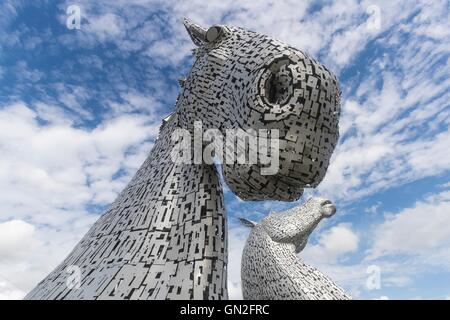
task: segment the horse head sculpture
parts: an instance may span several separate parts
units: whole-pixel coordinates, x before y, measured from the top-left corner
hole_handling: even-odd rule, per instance
[[[243,298],[250,300],[315,300],[322,299],[345,300],[350,299],[349,295],[329,278],[317,269],[299,260],[296,255],[302,251],[306,244],[310,235],[322,219],[331,217],[336,212],[336,208],[329,200],[321,198],[312,198],[302,205],[281,213],[271,213],[258,223],[253,222],[246,219],[241,219],[242,223],[252,229],[243,251],[241,271]]]
[[[182,96],[190,99],[185,108],[180,109],[186,124],[191,124],[196,120],[201,120],[205,128],[217,128],[223,132],[226,129],[273,129],[279,132],[279,166],[276,174],[262,175],[260,162],[252,165],[224,162],[223,167],[224,178],[231,190],[244,200],[274,199],[279,200],[296,200],[301,196],[304,187],[315,187],[320,183],[324,176],[339,136],[338,129],[338,121],[340,113],[340,92],[337,79],[331,72],[304,53],[288,45],[264,35],[240,28],[218,25],[205,29],[185,19],[184,23],[193,41],[198,47],[195,53],[196,61],[186,80]],[[195,99],[194,108],[189,102]]]

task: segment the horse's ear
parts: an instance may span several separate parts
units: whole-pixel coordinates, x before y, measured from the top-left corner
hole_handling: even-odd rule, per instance
[[[188,19],[187,18],[183,18],[183,23],[188,33],[192,40],[195,45],[200,46],[205,42],[207,42],[206,37],[207,30]]]
[[[252,228],[256,226],[257,224],[256,222],[249,220],[245,218],[239,218],[240,222],[245,226]]]
[[[183,18],[183,23],[188,33],[192,40],[195,45],[200,46],[206,43],[211,43],[221,38],[221,35],[225,32],[224,27],[219,25],[215,25],[207,29],[204,28],[186,18]]]

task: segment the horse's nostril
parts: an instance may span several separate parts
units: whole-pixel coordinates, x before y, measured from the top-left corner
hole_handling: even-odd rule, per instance
[[[329,201],[324,201],[326,202],[322,203],[322,208],[321,210],[324,217],[330,217],[336,213],[336,207]]]

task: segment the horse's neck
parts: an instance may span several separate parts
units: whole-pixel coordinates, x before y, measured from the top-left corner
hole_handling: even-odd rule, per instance
[[[344,291],[319,270],[305,263],[297,257],[293,244],[279,243],[272,241],[268,235],[265,233],[263,238],[258,238],[258,252],[254,252],[255,260],[263,264],[255,269],[268,274],[270,278],[278,279],[274,283],[284,284],[289,278],[291,284],[287,287],[278,288],[272,291],[280,295],[286,294],[282,298],[309,299],[347,299],[349,298]],[[264,287],[269,284],[261,281],[260,285]],[[264,257],[258,260],[256,256]],[[271,297],[278,299],[281,297]]]
[[[161,129],[159,136],[151,153],[130,183],[128,187],[137,190],[146,189],[138,199],[156,208],[148,229],[161,232],[167,232],[166,241],[155,241],[155,245],[163,246],[163,254],[159,255],[155,263],[167,265],[162,272],[167,273],[166,277],[174,284],[182,288],[179,294],[175,291],[157,298],[170,298],[219,299],[227,298],[226,281],[227,247],[227,237],[226,222],[222,190],[216,169],[214,165],[199,164],[175,164],[171,158],[171,153],[173,146],[171,135],[178,125],[175,113]]]
[[[40,299],[227,299],[227,239],[227,231],[222,192],[214,165],[198,164],[177,164],[170,158],[173,145],[171,134],[179,124],[175,113],[162,127],[159,136],[150,154],[130,182],[104,214],[92,227],[64,261],[35,288],[26,298]],[[69,273],[65,270],[71,266],[78,266],[82,272],[80,288],[75,291],[65,284]]]
[[[303,288],[302,291],[306,293],[305,298],[309,300],[343,300],[350,299],[350,296],[346,294],[344,290],[340,287],[326,275],[316,268],[296,258],[296,263],[292,265],[292,278],[297,279],[297,283]]]
[[[134,246],[139,248],[130,263],[142,264],[146,274],[144,295],[136,297],[143,299],[227,299],[227,293],[227,230],[222,191],[215,166],[203,164],[178,164],[171,160],[172,143],[171,134],[178,124],[175,116],[161,127],[159,136],[150,154],[128,185],[122,192],[107,212],[90,231],[86,238],[93,238],[103,235],[132,233],[133,229],[147,234],[137,237],[138,243]],[[129,295],[129,288],[124,287],[123,292],[119,285],[117,292]],[[114,281],[110,285],[117,285]]]

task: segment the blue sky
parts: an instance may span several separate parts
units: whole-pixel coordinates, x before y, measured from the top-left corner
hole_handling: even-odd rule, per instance
[[[248,231],[238,224],[236,217],[242,216],[258,220],[271,211],[281,211],[301,203],[305,198],[315,194],[333,199],[339,212],[317,228],[300,257],[328,274],[357,298],[378,299],[450,298],[450,128],[450,48],[449,1],[207,1],[165,1],[143,0],[119,1],[37,1],[3,0],[0,6],[0,298],[19,299],[60,262],[129,180],[150,151],[162,117],[172,111],[178,89],[177,78],[185,76],[193,62],[190,50],[194,47],[180,22],[181,17],[188,17],[205,26],[219,23],[235,25],[267,34],[307,52],[335,72],[340,80],[343,93],[340,127],[341,137],[325,179],[316,190],[308,190],[298,202],[243,202],[226,189],[225,196],[230,228],[229,285],[231,298],[240,298],[239,267],[241,250]],[[81,8],[81,29],[69,30],[66,25],[66,9],[73,3]],[[374,265],[380,272],[380,287],[373,289],[366,285]]]

